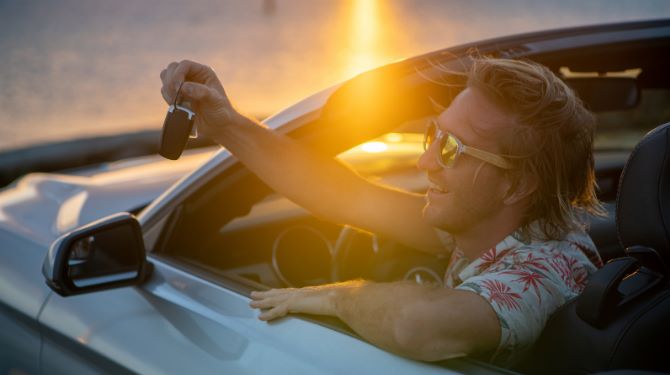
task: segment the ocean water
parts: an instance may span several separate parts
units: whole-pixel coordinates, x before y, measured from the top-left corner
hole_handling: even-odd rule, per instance
[[[542,29],[609,22],[670,17],[670,1],[658,0],[578,0],[545,1],[525,0],[494,1],[398,0],[197,0],[190,1],[132,0],[105,1],[101,0],[0,0],[0,151],[29,145],[79,137],[160,128],[166,107],[161,97],[159,73],[170,62],[188,58],[208,64],[216,70],[231,98],[242,111],[260,117],[264,117],[316,91],[338,82],[368,68],[421,53],[480,39]]]

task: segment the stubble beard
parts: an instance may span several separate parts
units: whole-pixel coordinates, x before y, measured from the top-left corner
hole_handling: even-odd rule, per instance
[[[434,202],[427,201],[423,209],[423,217],[425,221],[434,227],[448,232],[455,235],[461,234],[467,232],[479,223],[494,215],[497,211],[497,202],[492,199],[478,199],[471,197],[454,196],[447,204],[442,207],[437,206]]]

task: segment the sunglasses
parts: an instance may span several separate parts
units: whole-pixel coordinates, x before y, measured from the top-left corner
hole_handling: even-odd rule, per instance
[[[430,121],[425,133],[423,144],[424,151],[427,151],[434,142],[438,142],[437,152],[439,153],[438,162],[444,168],[452,168],[461,154],[466,154],[482,161],[486,162],[503,169],[512,169],[511,165],[506,159],[499,155],[487,151],[464,145],[459,139],[449,132],[440,130],[435,119]]]

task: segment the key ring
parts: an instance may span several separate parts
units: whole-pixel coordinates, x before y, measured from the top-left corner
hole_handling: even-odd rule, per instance
[[[182,81],[179,86],[172,104],[173,107],[177,107],[177,100],[181,91],[181,89],[184,83],[184,81]]]
[[[181,89],[185,81],[182,81],[179,86],[172,104],[168,107],[168,112],[172,113],[176,109],[180,110],[188,114],[188,120],[192,120],[195,116],[195,112],[188,108],[184,106],[177,104]],[[196,139],[198,136],[197,128],[194,125],[190,130],[189,138]]]

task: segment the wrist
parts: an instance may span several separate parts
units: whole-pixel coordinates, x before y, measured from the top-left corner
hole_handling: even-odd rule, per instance
[[[360,280],[358,281],[349,281],[336,284],[333,285],[328,292],[328,305],[333,315],[343,320],[349,315],[348,311],[350,306],[356,303],[354,300],[359,290],[367,283]]]
[[[341,318],[341,314],[340,310],[342,295],[342,288],[334,287],[329,290],[327,294],[327,308],[332,313],[328,315],[337,316],[335,317]]]
[[[215,132],[211,136],[214,140],[220,144],[232,133],[238,132],[240,127],[247,125],[247,123],[253,121],[231,108],[225,108],[227,109],[222,109],[219,115],[219,120],[217,124],[214,128]]]

